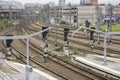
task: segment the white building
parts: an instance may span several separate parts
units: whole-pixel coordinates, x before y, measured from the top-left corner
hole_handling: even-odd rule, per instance
[[[63,20],[68,22],[69,23],[76,24],[80,25],[80,24],[85,22],[85,20],[87,20],[94,24],[97,22],[97,6],[93,5],[73,5],[75,6],[71,5],[73,6],[67,5],[69,6],[62,6],[54,7],[57,8],[57,17],[58,21],[59,21]],[[106,12],[105,5],[100,5],[99,7],[103,8],[102,9],[102,14],[105,14]],[[54,8],[52,8],[51,10],[51,14],[54,14]],[[54,15],[53,16],[54,18]]]

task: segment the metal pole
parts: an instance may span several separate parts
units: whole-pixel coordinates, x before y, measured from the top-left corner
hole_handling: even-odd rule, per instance
[[[99,19],[100,18],[99,13],[99,9],[101,8],[97,7],[97,30],[101,29],[100,28],[100,24]],[[100,36],[98,31],[98,45],[100,42]]]
[[[44,7],[45,9],[45,13],[46,23],[46,27],[49,27],[50,23],[50,14],[49,10],[50,8],[48,4],[47,3]]]
[[[50,22],[48,21],[50,21],[49,18],[49,7],[46,3],[46,5],[44,5],[45,13],[45,20],[46,24],[45,22],[46,27],[49,27]],[[45,46],[48,42],[48,41],[47,39],[45,42]],[[46,40],[47,38],[49,36],[46,36]]]
[[[45,13],[44,17],[45,15],[45,22],[46,28],[48,26],[47,23],[47,12],[46,5],[44,5]]]
[[[9,18],[12,23],[12,10],[11,12],[12,9],[10,4],[9,9],[10,12],[9,13]]]
[[[47,14],[47,18],[48,22],[47,20],[48,24],[48,28],[50,25],[50,7],[48,3],[47,8],[47,12],[48,10]]]
[[[29,38],[27,38],[27,43],[26,41],[27,45],[27,65],[29,65]]]
[[[26,73],[26,80],[29,80],[29,72],[28,68],[29,64],[29,39],[28,37],[26,41],[27,47],[26,45],[27,55],[27,60]]]
[[[109,29],[110,33],[112,31],[112,6],[110,4],[110,23],[109,27],[110,31]],[[111,39],[112,35],[110,34],[109,43],[111,43]]]
[[[50,25],[50,10],[49,12],[50,8],[48,3],[46,6],[47,6],[47,24],[46,24],[48,28]],[[48,35],[47,33],[46,37],[47,41],[46,39],[46,43],[48,46]]]
[[[106,53],[107,55],[106,43],[106,32],[104,35],[104,65],[107,65],[107,62],[106,55],[107,57]]]
[[[70,6],[69,9],[70,7],[69,11],[69,15],[70,19],[69,24],[70,22],[70,31],[71,29],[71,3],[68,5]]]
[[[98,7],[97,8],[97,30],[101,30],[101,21],[102,15],[101,17],[102,13],[102,8]],[[98,44],[100,44],[100,33],[98,31]]]
[[[57,23],[56,19],[57,15],[56,12],[56,8],[54,8],[54,17],[55,29],[55,46],[57,46]]]
[[[79,16],[78,13],[78,8],[76,6],[77,12],[77,27],[78,25]]]
[[[63,9],[64,8],[60,7],[61,6],[58,6],[58,12],[57,17],[58,15],[58,21],[56,22],[61,22],[62,20],[63,19],[59,16],[64,16],[60,13],[63,13]],[[62,8],[62,11],[61,9],[59,8]]]

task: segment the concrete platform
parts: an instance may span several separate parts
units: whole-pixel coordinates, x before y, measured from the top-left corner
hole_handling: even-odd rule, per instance
[[[95,55],[91,55],[93,54],[89,55],[85,56],[87,57],[74,56],[76,55],[72,56],[76,59],[74,60],[77,61],[91,66],[103,71],[105,71],[109,73],[113,74],[120,77],[120,59],[115,58],[107,57],[107,63],[108,64],[104,65],[104,61],[103,56]]]
[[[26,80],[26,75],[25,68],[26,66],[22,64],[17,63],[5,60],[1,65],[0,63],[0,80]],[[36,69],[32,68],[33,71],[29,73],[29,77],[30,75],[29,80],[58,80],[53,77],[43,72]]]

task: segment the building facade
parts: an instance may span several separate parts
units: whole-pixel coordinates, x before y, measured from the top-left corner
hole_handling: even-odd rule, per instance
[[[91,0],[93,6],[94,5],[98,5],[98,0]]]
[[[52,17],[54,17],[54,8],[56,8],[57,12],[56,10],[57,20],[59,22],[63,20],[68,22],[69,23],[74,25],[75,24],[79,25],[85,22],[85,20],[87,20],[91,22],[92,24],[96,24],[97,22],[97,10],[98,4],[96,7],[96,3],[95,5],[73,5],[69,6],[71,5],[63,6],[58,6],[51,9],[51,14],[53,14]],[[106,6],[104,5],[99,5],[100,8],[102,8],[102,15],[101,13],[102,16],[108,14],[106,11]],[[115,12],[114,10],[113,14]]]
[[[80,4],[83,5],[98,5],[98,0],[80,0]]]
[[[119,5],[117,9],[116,7],[116,12],[119,17],[120,15],[120,7]]]
[[[0,4],[0,19],[7,18],[11,18],[9,17],[13,18],[17,18],[20,17],[20,13],[23,8],[23,5],[20,3],[16,1],[1,1]]]
[[[96,23],[97,15],[96,6],[91,5],[87,5],[85,6],[81,6],[77,7],[78,9],[78,23],[81,24],[79,23],[84,23],[85,20],[87,20],[91,22],[92,23]]]

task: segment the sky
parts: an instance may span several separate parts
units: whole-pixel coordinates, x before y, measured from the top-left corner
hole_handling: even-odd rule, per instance
[[[54,3],[58,4],[59,0],[15,0],[13,1],[18,1],[24,4],[27,3],[43,3],[44,4],[50,2],[56,2]],[[98,0],[99,3],[106,3],[106,4],[110,2],[111,3],[116,4],[120,3],[120,0]],[[70,2],[74,4],[79,4],[80,2],[80,0],[66,0],[66,3],[69,3]],[[14,0],[10,0],[12,1]]]

